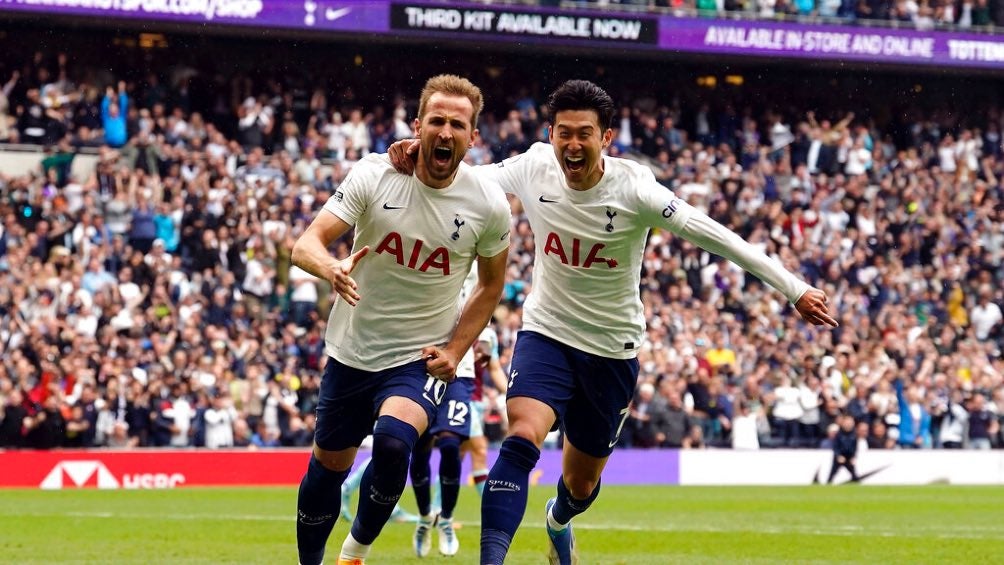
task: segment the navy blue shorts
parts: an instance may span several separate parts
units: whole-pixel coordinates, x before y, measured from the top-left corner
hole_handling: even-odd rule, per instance
[[[433,422],[447,389],[446,383],[427,375],[425,361],[421,360],[376,372],[364,371],[347,366],[329,357],[321,383],[316,423],[315,442],[322,450],[337,451],[359,446],[365,437],[371,434],[382,403],[390,397],[399,396],[413,400],[425,409],[429,423]]]
[[[607,457],[612,453],[629,412],[629,405],[634,394],[639,368],[637,359],[613,359],[587,353],[532,331],[520,331],[514,349],[507,398],[528,397],[545,403],[553,409],[567,440],[580,451],[597,458]]]
[[[471,399],[475,386],[474,379],[468,378],[458,378],[446,388],[446,394],[440,405],[434,421],[430,427],[429,433],[434,434],[442,432],[450,432],[467,439],[471,436],[472,416]]]

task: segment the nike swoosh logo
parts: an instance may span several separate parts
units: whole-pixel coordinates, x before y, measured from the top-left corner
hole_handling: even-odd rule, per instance
[[[546,199],[542,194],[539,198],[539,202],[546,203],[556,203],[559,201],[557,200],[552,200]]]
[[[871,477],[883,471],[892,465],[891,464],[887,464],[869,472],[861,474],[858,474],[859,483],[863,483],[866,479]],[[822,482],[821,478],[822,474],[822,467],[819,467],[813,479],[811,484],[821,484]]]
[[[892,465],[891,464],[887,464],[876,469],[872,471],[858,475],[859,482],[864,482],[864,480],[877,474],[883,471]]]
[[[339,9],[336,10],[328,8],[325,13],[325,17],[327,21],[333,21],[341,18],[351,13],[352,9],[347,7]]]
[[[403,209],[406,207],[402,206],[391,206],[386,203],[383,204],[383,209],[388,210],[392,210]]]

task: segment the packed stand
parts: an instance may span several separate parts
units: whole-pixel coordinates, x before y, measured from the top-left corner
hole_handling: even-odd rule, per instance
[[[35,140],[50,148],[38,175],[1,176],[3,232],[0,241],[0,444],[13,447],[304,446],[311,444],[330,295],[329,286],[290,264],[291,245],[360,157],[411,135],[412,99],[371,106],[343,93],[289,88],[233,76],[209,118],[192,107],[184,78],[164,82],[154,73],[140,81],[75,82],[63,56],[49,64],[40,56],[9,77],[3,92],[12,119],[5,140]],[[624,106],[614,125],[613,153],[646,162],[663,184],[767,251],[830,296],[841,328],[822,331],[802,323],[782,297],[732,266],[666,233],[653,232],[645,254],[641,285],[650,328],[641,355],[641,381],[620,445],[639,447],[816,447],[833,443],[838,415],[852,415],[863,447],[1000,447],[1004,410],[1002,300],[1004,240],[1000,181],[1004,172],[999,112],[974,109],[966,122],[919,113],[894,128],[849,115],[819,116],[803,111],[756,113],[755,106],[636,99]],[[524,88],[489,103],[467,161],[481,165],[502,159],[547,136],[543,99]],[[533,237],[519,203],[513,201],[513,244],[504,296],[495,317],[504,368],[509,361],[531,280]],[[80,147],[97,147],[98,163],[85,179],[68,173]],[[333,253],[345,257],[351,242],[342,240]]]

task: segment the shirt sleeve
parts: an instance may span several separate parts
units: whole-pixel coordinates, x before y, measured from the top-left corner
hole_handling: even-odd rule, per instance
[[[500,196],[496,205],[492,206],[492,211],[484,232],[478,240],[476,247],[477,255],[484,257],[493,257],[509,247],[510,241],[510,223],[511,211],[507,200]],[[497,183],[489,182],[488,184],[494,185]]]
[[[372,197],[374,187],[378,179],[378,175],[373,165],[364,160],[356,164],[350,171],[345,179],[335,190],[333,195],[328,199],[323,208],[349,224],[354,226],[365,212]]]
[[[658,183],[650,170],[644,169],[636,170],[634,182],[639,187],[641,200],[640,211],[643,219],[649,227],[666,229],[677,234],[687,223],[691,214],[697,210],[688,204],[671,190]]]
[[[522,189],[529,184],[529,175],[531,168],[531,163],[539,152],[538,144],[534,144],[528,151],[494,164],[475,166],[477,173],[487,179],[494,180],[505,193],[515,195],[522,198]]]
[[[691,207],[692,211],[683,227],[675,233],[708,251],[726,258],[753,274],[783,294],[793,305],[811,286],[797,277],[786,269],[777,261],[769,257],[734,232],[712,219],[702,212]],[[682,202],[682,206],[690,206]]]
[[[769,257],[734,232],[678,197],[671,191],[658,185],[658,189],[649,188],[643,192],[643,211],[653,220],[649,225],[666,229],[707,251],[726,258],[781,292],[791,303],[795,303],[811,287],[786,269],[777,261]]]

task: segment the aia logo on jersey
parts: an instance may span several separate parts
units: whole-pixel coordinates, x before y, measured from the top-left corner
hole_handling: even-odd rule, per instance
[[[422,272],[427,272],[431,270],[440,270],[443,276],[450,276],[450,261],[449,252],[445,247],[440,247],[430,250],[426,248],[424,242],[419,239],[411,243],[410,250],[406,248],[404,238],[396,232],[390,232],[380,243],[374,251],[378,254],[386,253],[392,255],[397,263],[410,269],[416,269]]]
[[[662,216],[667,219],[671,218],[682,204],[682,200],[678,199],[674,199],[664,208],[662,212]]]
[[[577,238],[572,238],[570,247],[564,243],[556,233],[550,232],[547,236],[544,251],[544,255],[552,255],[566,265],[577,267],[589,268],[595,266],[604,265],[613,270],[618,264],[617,259],[601,257],[601,254],[605,247],[604,243],[596,243],[591,246],[583,261],[581,254],[583,247],[582,241]]]

